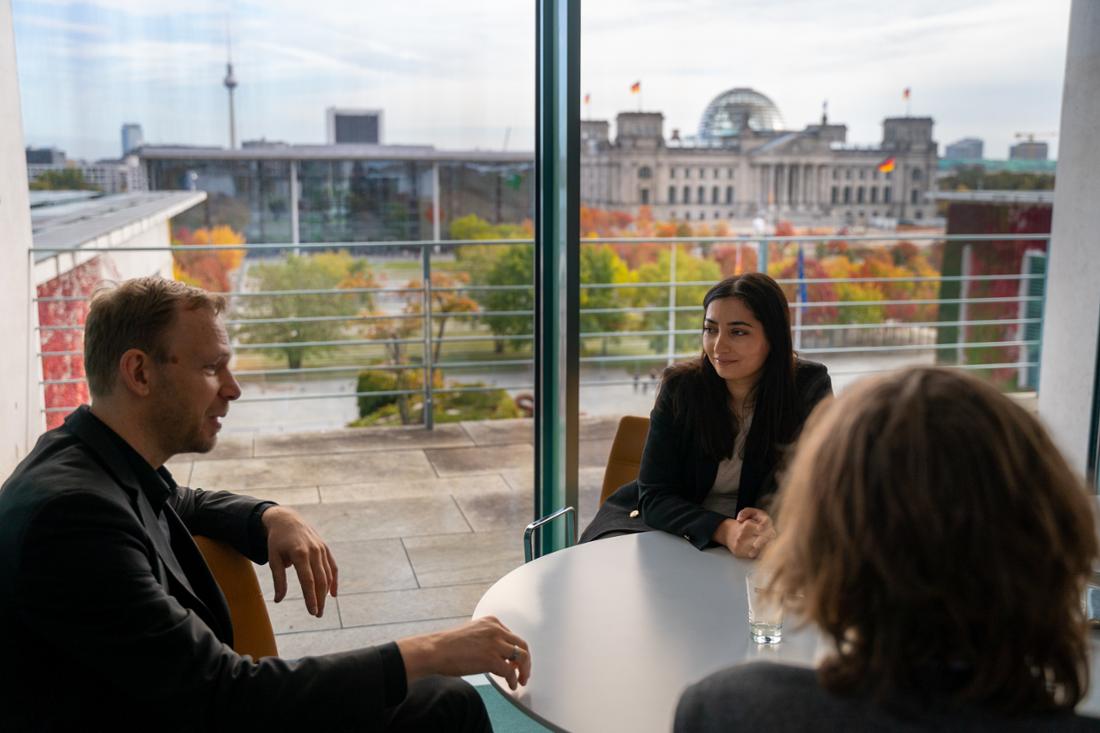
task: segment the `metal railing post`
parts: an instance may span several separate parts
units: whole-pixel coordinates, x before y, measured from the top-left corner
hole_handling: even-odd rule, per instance
[[[667,364],[671,365],[675,362],[676,347],[675,342],[676,320],[676,268],[676,242],[671,242],[670,247],[670,270],[668,298],[668,324],[667,353]]]
[[[968,339],[968,328],[966,324],[969,319],[969,312],[970,286],[972,245],[964,244],[961,255],[961,268],[959,316],[958,320],[963,324],[958,331],[956,355],[956,364],[963,365],[967,363],[967,353],[965,345]]]
[[[423,420],[426,430],[434,429],[433,353],[432,324],[432,296],[430,247],[426,245],[421,245],[422,262],[423,294],[422,311],[424,315],[424,387]]]

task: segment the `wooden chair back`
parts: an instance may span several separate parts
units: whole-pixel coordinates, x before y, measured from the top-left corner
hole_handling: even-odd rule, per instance
[[[637,479],[642,454],[649,427],[649,419],[645,417],[631,416],[623,416],[620,421],[611,448],[604,476],[600,499],[601,506],[610,494],[623,485]]]
[[[202,536],[195,536],[194,539],[227,601],[231,616],[234,640],[234,650],[241,655],[248,655],[256,659],[269,656],[278,656],[273,628],[252,562],[228,544]]]

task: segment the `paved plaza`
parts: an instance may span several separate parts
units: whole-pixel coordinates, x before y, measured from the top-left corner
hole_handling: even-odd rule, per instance
[[[282,656],[293,657],[344,650],[452,626],[468,619],[481,595],[497,579],[523,562],[522,534],[533,513],[533,427],[531,419],[447,423],[429,431],[421,427],[346,429],[300,434],[241,434],[224,436],[210,454],[179,456],[168,464],[178,482],[198,488],[228,490],[295,506],[320,532],[334,552],[341,573],[339,598],[328,600],[323,618],[309,616],[292,572],[288,598],[275,605],[269,568],[257,567]],[[594,513],[617,417],[581,417],[580,430],[580,527],[584,526]]]

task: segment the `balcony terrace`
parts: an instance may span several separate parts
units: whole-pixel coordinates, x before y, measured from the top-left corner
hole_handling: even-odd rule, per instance
[[[288,598],[275,605],[271,575],[267,567],[256,567],[282,655],[290,658],[349,649],[455,625],[469,619],[478,599],[493,582],[523,562],[522,530],[532,517],[533,473],[532,420],[517,419],[450,423],[427,430],[421,427],[347,429],[310,433],[264,434],[243,433],[224,437],[210,454],[178,456],[168,464],[178,482],[208,489],[226,489],[294,506],[317,528],[333,549],[340,571],[340,596],[329,600],[322,618],[309,616],[292,572],[288,577]],[[580,526],[595,513],[604,467],[617,422],[613,417],[583,417],[580,426]]]

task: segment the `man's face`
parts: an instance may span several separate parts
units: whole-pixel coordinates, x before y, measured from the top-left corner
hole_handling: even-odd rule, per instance
[[[168,357],[165,363],[156,363],[150,415],[151,426],[163,451],[170,455],[189,452],[208,452],[215,446],[222,419],[228,412],[229,402],[238,398],[241,393],[240,387],[228,368],[231,354],[226,330],[220,319],[210,309],[201,308],[193,310],[179,310],[173,323],[164,335],[163,345]]]

